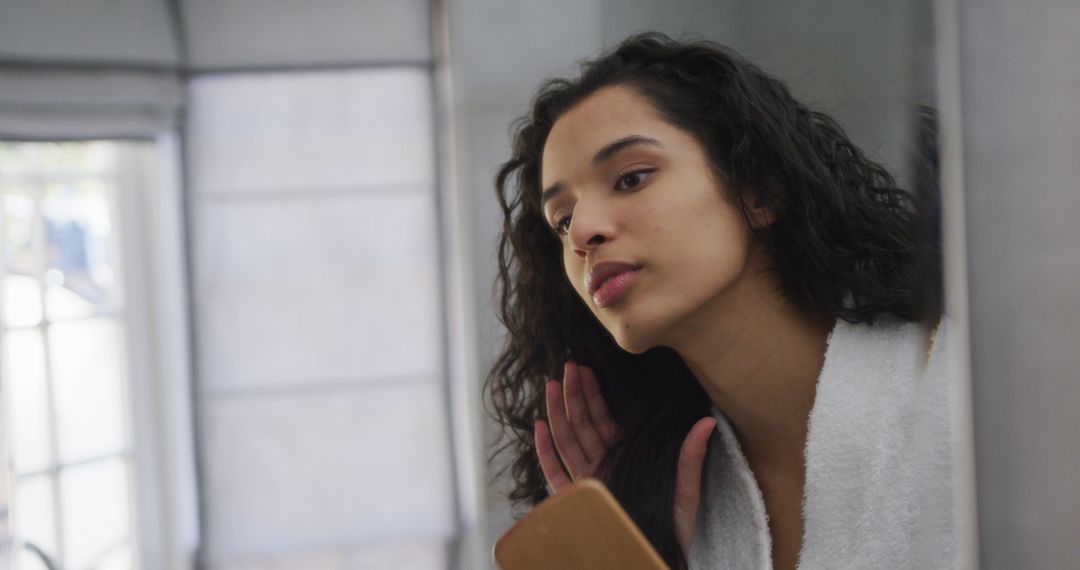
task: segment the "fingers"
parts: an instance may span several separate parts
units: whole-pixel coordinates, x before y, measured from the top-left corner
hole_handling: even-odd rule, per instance
[[[541,459],[548,462],[546,466],[542,464],[549,482],[556,472],[572,481],[580,478],[597,476],[597,470],[617,436],[616,426],[610,417],[593,370],[568,361],[565,366],[563,382],[549,381],[545,387],[545,398],[548,414],[548,421],[545,425],[550,429],[550,435],[546,432],[536,435],[538,453],[540,453],[541,437],[546,438],[544,442],[551,450],[551,458]]]
[[[595,374],[590,367],[578,367],[580,382],[588,411],[593,425],[599,434],[605,446],[609,447],[614,444],[617,434],[616,424],[610,418],[605,401]]]
[[[696,521],[697,510],[700,498],[700,486],[702,470],[707,450],[708,440],[715,428],[716,420],[711,417],[705,417],[694,424],[684,441],[679,455],[676,478],[674,515],[677,536],[684,553],[688,555]]]
[[[563,384],[566,409],[571,429],[581,447],[586,460],[589,465],[595,465],[602,459],[606,452],[608,446],[595,426],[586,402],[581,379],[584,369],[571,362],[566,362]]]
[[[560,463],[546,423],[542,420],[536,422],[534,426],[534,439],[542,471],[551,490],[556,493],[565,487],[571,484],[571,480]]]
[[[566,408],[563,404],[562,388],[559,382],[549,381],[546,386],[546,398],[551,430],[554,440],[554,445],[569,472],[571,478],[576,479],[590,474],[589,464],[570,425]]]

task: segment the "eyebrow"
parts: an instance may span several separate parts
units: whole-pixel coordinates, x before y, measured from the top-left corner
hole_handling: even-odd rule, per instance
[[[591,163],[596,166],[608,160],[621,151],[630,147],[641,145],[653,146],[662,148],[663,146],[658,140],[640,135],[632,135],[618,139],[608,144],[595,153]],[[541,197],[541,208],[563,190],[563,186],[558,182],[543,190]]]

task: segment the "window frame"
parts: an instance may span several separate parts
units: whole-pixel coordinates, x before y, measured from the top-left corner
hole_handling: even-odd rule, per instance
[[[198,496],[193,428],[192,392],[193,388],[188,265],[180,133],[174,130],[161,133],[148,146],[124,148],[118,175],[119,217],[130,234],[142,238],[123,240],[124,280],[130,307],[138,303],[142,310],[130,310],[127,344],[133,382],[130,388],[129,423],[132,427],[134,485],[136,496],[134,559],[137,567],[182,570],[194,568],[199,542]]]
[[[197,492],[191,432],[192,409],[190,405],[191,378],[185,248],[178,133],[166,132],[153,139],[135,141],[102,139],[116,144],[116,168],[105,176],[111,185],[110,212],[119,234],[115,247],[118,284],[124,296],[120,309],[95,312],[86,319],[109,318],[120,324],[120,368],[126,380],[121,388],[125,446],[118,452],[82,460],[64,462],[57,455],[57,419],[51,365],[45,363],[52,451],[48,467],[20,474],[9,473],[12,488],[18,479],[43,474],[50,476],[58,564],[64,553],[63,521],[59,477],[68,468],[105,459],[124,458],[128,476],[129,533],[126,539],[134,568],[191,569],[198,543]],[[34,231],[39,255],[45,255],[44,230],[40,216],[41,190],[50,177],[35,176],[33,197],[37,210]],[[40,324],[16,330],[41,330],[46,360],[49,356],[48,332],[51,322],[44,313]],[[36,277],[44,293],[45,266],[41,266]],[[2,429],[11,428],[5,416]]]

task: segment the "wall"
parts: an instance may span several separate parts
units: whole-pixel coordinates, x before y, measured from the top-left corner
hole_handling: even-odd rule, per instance
[[[956,40],[959,52],[964,175],[971,332],[971,357],[981,568],[1062,568],[1075,566],[1080,557],[1080,487],[1077,477],[1080,467],[1076,438],[1080,431],[1080,300],[1075,289],[1080,280],[1080,230],[1075,218],[1080,211],[1080,114],[1076,105],[1080,92],[1080,35],[1080,3],[1070,0],[1011,3],[961,0]]]

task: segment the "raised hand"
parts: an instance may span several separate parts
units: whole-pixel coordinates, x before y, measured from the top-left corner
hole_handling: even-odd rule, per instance
[[[541,467],[548,485],[553,493],[557,493],[577,479],[592,477],[605,480],[607,475],[599,471],[607,452],[619,436],[617,426],[611,419],[594,373],[590,368],[566,362],[563,382],[549,381],[546,386],[546,400],[550,427],[541,419],[534,426],[535,443]],[[696,422],[684,440],[678,459],[673,517],[677,536],[684,555],[688,555],[696,520],[702,469],[709,438],[715,427],[715,419],[707,417]]]
[[[603,480],[603,476],[598,470],[608,450],[615,442],[618,436],[618,429],[610,417],[596,378],[591,369],[568,361],[565,366],[563,383],[549,381],[546,386],[546,398],[550,428],[541,420],[534,425],[535,442],[541,466],[550,489],[556,493],[577,479],[593,477]],[[565,471],[559,461],[560,456],[566,467]]]

